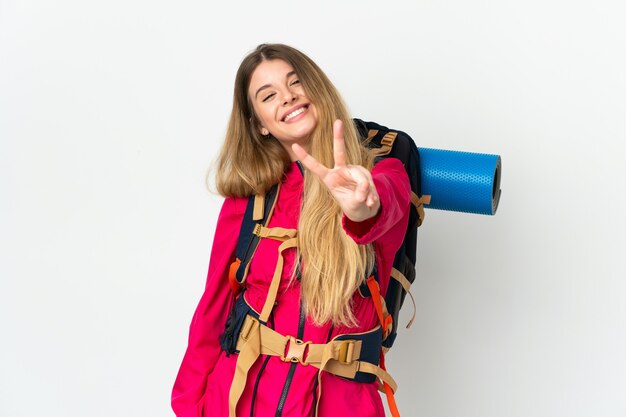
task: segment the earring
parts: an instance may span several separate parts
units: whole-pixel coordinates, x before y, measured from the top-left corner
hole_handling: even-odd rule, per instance
[[[269,132],[266,128],[262,128],[261,131],[262,136],[269,136]]]

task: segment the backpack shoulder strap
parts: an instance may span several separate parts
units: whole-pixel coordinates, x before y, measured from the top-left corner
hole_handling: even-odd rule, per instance
[[[266,194],[252,195],[248,197],[248,201],[240,229],[238,241],[236,249],[236,260],[231,264],[229,272],[229,280],[231,288],[236,295],[240,292],[245,282],[249,267],[250,262],[257,248],[260,239],[258,235],[254,233],[255,229],[268,224],[274,209],[280,187],[280,183],[272,187]]]

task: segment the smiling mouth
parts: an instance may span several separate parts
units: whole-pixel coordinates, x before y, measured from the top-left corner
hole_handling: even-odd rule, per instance
[[[282,121],[285,122],[286,122],[302,113],[308,109],[308,106],[303,106],[299,108],[288,114],[284,117]]]

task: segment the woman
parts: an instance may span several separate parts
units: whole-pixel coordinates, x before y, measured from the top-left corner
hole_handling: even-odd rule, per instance
[[[402,242],[409,215],[410,185],[401,162],[390,157],[372,166],[372,158],[363,146],[339,93],[320,68],[302,52],[282,44],[261,44],[242,61],[235,80],[234,102],[226,137],[219,156],[216,185],[225,199],[217,223],[205,291],[193,316],[187,349],[173,389],[172,406],[177,416],[334,416],[338,415],[385,416],[377,382],[356,382],[358,375],[340,376],[350,360],[373,374],[377,370],[364,359],[371,342],[363,340],[361,353],[353,353],[354,339],[380,335],[379,319],[372,298],[361,295],[359,287],[376,266],[381,292],[386,290],[394,254]],[[275,183],[280,186],[271,217],[247,271],[244,291],[236,298],[229,285],[229,269],[233,263],[239,232],[249,196],[265,194]],[[227,338],[236,349],[223,350],[219,343],[232,307],[245,313],[229,319],[229,329],[236,321],[241,327]],[[284,352],[270,347],[268,339],[283,341]],[[346,359],[347,339],[352,360]],[[286,235],[272,237],[277,230]]]

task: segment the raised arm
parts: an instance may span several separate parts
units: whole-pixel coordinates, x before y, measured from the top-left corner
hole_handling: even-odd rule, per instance
[[[334,167],[330,168],[323,165],[296,143],[291,148],[305,167],[322,180],[340,206],[344,214],[343,225],[347,233],[359,244],[366,244],[381,239],[387,243],[399,245],[403,239],[409,212],[411,190],[407,174],[401,162],[394,158],[387,158],[376,164],[371,172],[359,165],[348,165],[346,161],[342,121],[336,120],[333,126],[334,156]]]

